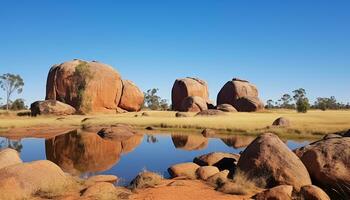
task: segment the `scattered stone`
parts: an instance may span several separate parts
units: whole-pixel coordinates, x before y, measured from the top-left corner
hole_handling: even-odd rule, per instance
[[[239,154],[228,153],[222,152],[213,152],[211,153],[199,156],[194,158],[193,162],[201,166],[212,166],[214,165],[224,158],[232,158],[236,160],[237,161],[239,160],[240,156]]]
[[[0,169],[5,168],[5,167],[17,164],[22,163],[22,159],[21,161],[19,154],[16,150],[8,148],[1,150],[0,151]]]
[[[114,183],[118,181],[118,177],[117,177],[113,175],[95,175],[97,176],[93,176],[87,179],[87,182],[95,182],[93,183],[100,182],[105,182]]]
[[[276,200],[292,200],[292,198],[293,186],[287,185],[281,185],[267,190],[263,192],[256,195],[255,198],[257,200],[267,200],[271,199]]]
[[[217,109],[222,111],[225,112],[237,112],[236,107],[235,109],[232,105],[228,104],[221,104],[217,106]]]
[[[190,116],[186,113],[182,112],[178,112],[174,115],[177,117],[188,117]]]
[[[218,168],[213,166],[201,166],[203,167],[199,167],[196,172],[198,178],[203,179],[201,180],[206,180],[210,177],[220,172]]]
[[[227,181],[228,176],[230,172],[229,170],[224,170],[222,171],[217,173],[207,179],[207,182],[212,185],[216,187],[220,186],[221,185]]]
[[[190,179],[196,179],[197,177],[196,172],[197,170],[200,166],[194,163],[182,163],[174,165],[169,168],[168,167],[168,171],[171,177],[182,177],[182,176],[186,177]]]
[[[31,104],[30,108],[31,110],[31,114],[32,116],[43,115],[71,115],[75,113],[76,111],[77,110],[73,107],[67,104],[54,100],[46,100],[44,101],[37,101]]]
[[[199,112],[205,110],[209,109],[208,108],[206,100],[203,99],[203,98],[196,96],[189,96],[184,99],[181,104],[181,109],[179,109],[183,112]]]
[[[303,185],[311,185],[311,180],[308,172],[306,168],[299,158],[275,135],[271,133],[267,133],[259,136],[243,151],[237,165],[240,171],[246,174],[251,179],[258,179],[266,181],[266,187],[270,188],[279,185],[292,185],[298,192]]]
[[[220,110],[211,109],[209,110],[205,110],[200,112],[195,115],[197,116],[218,116],[225,115],[225,114],[224,112]]]
[[[148,130],[155,130],[155,128],[150,126],[149,126],[144,129]]]
[[[273,122],[272,126],[273,124],[273,126],[284,127],[289,127],[290,125],[290,120],[286,118],[282,117],[281,117],[277,119]]]
[[[213,129],[212,129],[207,128],[203,130],[201,134],[205,137],[211,137],[215,135],[216,133],[217,132]]]
[[[151,115],[147,112],[143,112],[141,116],[146,117],[147,117]]]
[[[303,186],[301,189],[301,199],[310,200],[330,200],[330,197],[320,188],[316,186],[312,185],[307,185],[309,186]]]
[[[195,96],[201,97],[205,102],[209,102],[209,97],[208,86],[206,82],[197,78],[193,78],[190,77],[182,79],[177,79],[174,83],[172,90],[172,106],[173,110],[177,111],[181,111],[182,103],[186,97]]]
[[[163,178],[158,174],[157,173],[149,172],[142,172],[134,178],[131,182],[130,184],[130,188],[135,189],[141,189],[145,188],[154,187],[160,184]]]
[[[122,89],[122,93],[121,98],[119,103],[119,107],[125,110],[133,112],[138,111],[140,110],[142,105],[143,105],[144,99],[144,95],[143,93],[132,81],[128,80],[122,80],[122,85],[123,85]]]
[[[341,138],[337,138],[323,139],[310,144],[304,147],[297,149],[296,153],[299,157],[306,167],[311,177],[317,185],[326,190],[330,188],[337,191],[342,191],[346,188],[349,188],[350,178],[350,137],[343,137]],[[350,190],[345,189],[348,196],[350,196]]]

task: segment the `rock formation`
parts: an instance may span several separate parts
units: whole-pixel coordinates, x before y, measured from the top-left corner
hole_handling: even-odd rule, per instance
[[[234,78],[230,81],[227,82],[222,88],[218,94],[217,99],[217,105],[224,104],[229,104],[233,106],[240,112],[251,112],[260,110],[264,108],[263,102],[259,99],[258,95],[258,91],[256,86],[244,80]]]
[[[182,101],[180,110],[183,112],[200,112],[208,109],[207,103],[203,98],[196,96],[191,96],[187,97]]]
[[[31,104],[30,108],[31,110],[31,114],[32,116],[43,115],[70,115],[75,113],[76,111],[77,110],[73,107],[67,104],[63,103],[59,101],[53,100],[46,100],[44,101],[37,101]]]
[[[50,69],[47,80],[46,91],[46,100],[56,100],[71,105],[80,113],[99,112],[116,113],[123,109],[129,111],[134,111],[139,110],[141,105],[143,102],[143,95],[136,86],[129,81],[122,81],[119,73],[110,66],[105,64],[94,61],[89,62],[76,59],[74,60],[55,65]],[[121,106],[121,110],[118,106]]]
[[[139,111],[144,101],[144,95],[142,91],[131,81],[127,80],[122,80],[122,84],[123,84],[121,99],[119,105],[119,107],[125,110],[130,111]]]
[[[205,102],[209,103],[209,97],[208,86],[206,82],[202,80],[195,78],[185,78],[183,79],[177,79],[174,83],[172,90],[172,102],[173,110],[180,111],[181,111],[182,102],[186,97],[195,96],[202,98]]]
[[[260,179],[265,181],[268,188],[270,188],[279,185],[291,185],[298,191],[303,185],[311,185],[311,180],[308,172],[306,168],[299,158],[275,135],[270,133],[266,133],[255,139],[242,153],[237,165],[240,171],[245,173],[252,179]]]

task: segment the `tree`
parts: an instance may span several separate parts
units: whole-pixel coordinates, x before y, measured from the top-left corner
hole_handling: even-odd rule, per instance
[[[11,104],[11,110],[23,110],[28,108],[26,106],[23,99],[17,99],[12,103]]]
[[[289,103],[292,102],[293,99],[292,98],[289,94],[284,94],[281,98],[281,102],[282,102],[281,104],[281,108],[284,108],[289,109],[294,107],[295,106]]]
[[[271,109],[274,108],[274,101],[270,99],[267,101],[266,107],[267,109]]]
[[[145,98],[144,103],[144,107],[146,107],[152,110],[165,110],[169,109],[169,106],[166,99],[163,99],[157,95],[157,92],[160,90],[156,88],[152,88],[154,89],[150,89],[145,93],[144,94]]]
[[[293,91],[294,96],[293,97],[296,103],[296,107],[297,111],[302,113],[306,113],[310,106],[308,98],[306,97],[306,93],[305,89],[301,88]]]
[[[18,94],[22,92],[23,90],[24,82],[20,75],[16,75],[8,73],[0,76],[0,86],[6,93],[6,109],[9,110],[10,99],[13,92],[17,91]]]

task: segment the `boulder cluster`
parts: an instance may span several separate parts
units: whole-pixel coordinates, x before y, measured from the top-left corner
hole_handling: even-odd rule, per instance
[[[216,187],[218,191],[236,195],[251,194],[253,199],[305,199],[328,200],[332,197],[332,199],[347,199],[350,195],[349,185],[350,181],[350,137],[343,136],[339,135],[335,136],[327,136],[320,140],[295,150],[291,151],[284,142],[275,135],[271,133],[267,133],[261,135],[251,142],[241,154],[235,154],[219,152],[215,152],[196,157],[192,162],[178,164],[171,166],[168,171],[172,178],[185,177],[192,179],[200,179]]]
[[[76,59],[52,66],[47,77],[46,94],[46,100],[42,101],[34,102],[31,106],[32,115],[45,114],[71,114],[76,112],[81,113],[99,112],[108,113],[112,113],[130,111],[138,111],[140,110],[144,100],[143,92],[131,81],[127,80],[123,80],[118,72],[110,66],[96,61],[89,62]]]
[[[264,109],[264,105],[260,99],[259,99],[257,87],[247,81],[235,78],[225,84],[220,91],[217,96],[217,106],[213,105],[209,98],[208,86],[206,82],[200,79],[196,78],[187,77],[182,79],[177,79],[174,83],[172,90],[172,106],[173,110],[183,112],[203,112],[209,110],[206,115],[214,115],[218,114],[217,110],[224,112],[253,112],[258,111]],[[212,110],[216,110],[215,112]]]

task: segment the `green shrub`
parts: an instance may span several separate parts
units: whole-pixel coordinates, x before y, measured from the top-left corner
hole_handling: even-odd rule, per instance
[[[80,63],[75,69],[74,76],[77,80],[76,79],[77,85],[77,95],[78,107],[79,112],[83,113],[87,113],[91,111],[92,107],[91,98],[85,95],[87,85],[93,77],[90,67],[87,62],[83,61],[80,61]]]

